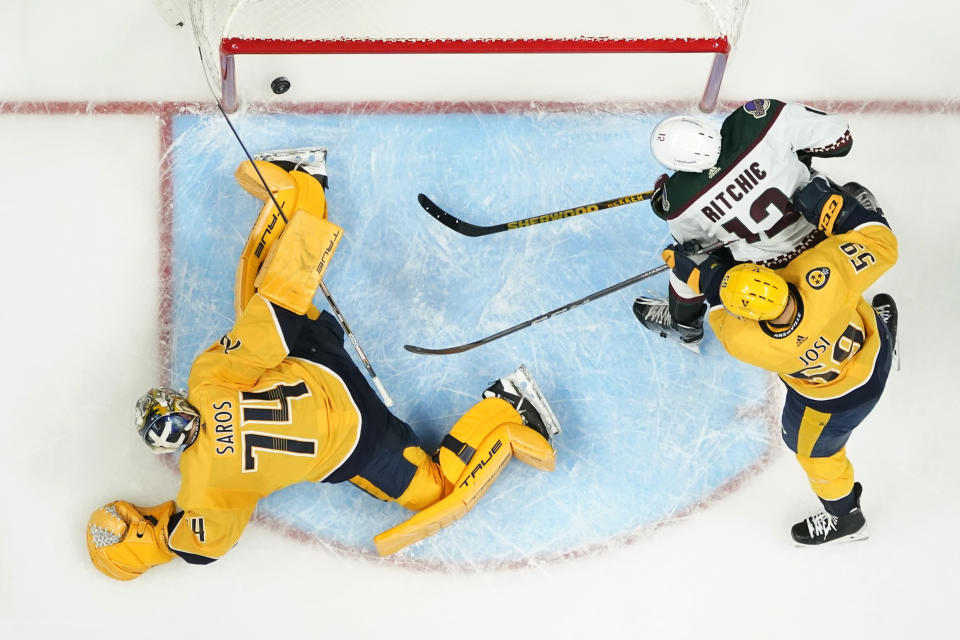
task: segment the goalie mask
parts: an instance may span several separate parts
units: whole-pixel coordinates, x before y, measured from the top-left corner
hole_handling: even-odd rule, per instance
[[[773,270],[756,264],[744,263],[731,268],[722,279],[719,293],[721,301],[728,312],[738,317],[760,321],[774,319],[781,315],[788,304],[789,290],[786,281]]]
[[[151,389],[137,401],[135,412],[135,422],[139,434],[154,453],[169,453],[188,446],[196,439],[199,430],[200,416],[196,409],[188,403],[185,396],[172,389],[162,387]]]
[[[674,171],[700,172],[715,166],[719,158],[721,142],[720,131],[707,120],[685,116],[675,116],[662,121],[655,127],[651,137],[651,150],[654,157],[660,164]]]

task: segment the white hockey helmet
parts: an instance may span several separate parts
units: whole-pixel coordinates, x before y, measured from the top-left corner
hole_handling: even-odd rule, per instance
[[[651,136],[651,150],[655,159],[662,165],[673,171],[700,172],[715,166],[720,154],[721,139],[720,132],[713,124],[706,120],[688,116],[675,116],[662,121],[655,127]]]

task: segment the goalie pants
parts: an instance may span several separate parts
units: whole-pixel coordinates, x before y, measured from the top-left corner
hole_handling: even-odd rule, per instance
[[[305,359],[329,368],[343,380],[360,415],[360,434],[358,443],[352,454],[322,482],[335,483],[349,481],[381,500],[395,501],[410,509],[419,510],[439,500],[443,496],[444,484],[439,468],[421,447],[419,439],[410,426],[392,414],[382,401],[344,347],[344,331],[330,313],[323,311],[317,320],[305,322],[300,335],[290,352],[290,356]]]
[[[824,504],[828,512],[838,515],[846,514],[855,502],[851,495],[854,483],[854,470],[845,453],[845,446],[852,432],[866,417],[879,401],[891,368],[893,348],[893,340],[886,326],[878,319],[878,329],[881,334],[881,345],[872,376],[864,385],[842,397],[826,401],[814,401],[801,395],[788,386],[782,417],[782,436],[785,443],[796,455],[798,461],[807,474],[811,487]]]

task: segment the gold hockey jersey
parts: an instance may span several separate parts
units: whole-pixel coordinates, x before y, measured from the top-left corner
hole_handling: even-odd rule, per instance
[[[206,563],[223,555],[238,541],[260,498],[299,481],[320,481],[336,469],[356,448],[360,431],[360,415],[343,381],[329,369],[306,360],[289,357],[290,347],[286,341],[295,339],[302,318],[273,305],[257,293],[250,301],[231,330],[196,359],[190,372],[188,401],[201,413],[202,428],[196,441],[184,451],[179,461],[182,479],[176,502],[183,513],[171,527],[168,546],[189,562]]]
[[[747,363],[776,372],[785,383],[799,394],[815,402],[828,402],[852,393],[870,382],[881,346],[875,313],[862,294],[897,260],[897,239],[883,221],[870,221],[851,230],[828,238],[818,245],[804,252],[778,272],[787,282],[797,299],[797,309],[790,325],[782,326],[734,317],[720,305],[711,306],[709,318],[717,337],[731,355]]]

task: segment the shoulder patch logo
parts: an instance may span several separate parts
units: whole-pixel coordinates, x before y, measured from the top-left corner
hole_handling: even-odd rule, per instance
[[[721,171],[721,169],[715,166],[711,168],[710,168],[708,172],[708,178],[712,179],[713,178]]]
[[[232,341],[227,334],[224,334],[219,341],[219,344],[223,346],[226,354],[242,345],[242,340]]]
[[[818,290],[824,287],[830,276],[830,269],[826,267],[821,267],[810,270],[806,275],[806,281],[811,288]]]
[[[756,99],[748,102],[744,105],[743,109],[757,119],[760,119],[766,116],[769,112],[771,103],[770,100],[764,99]]]

